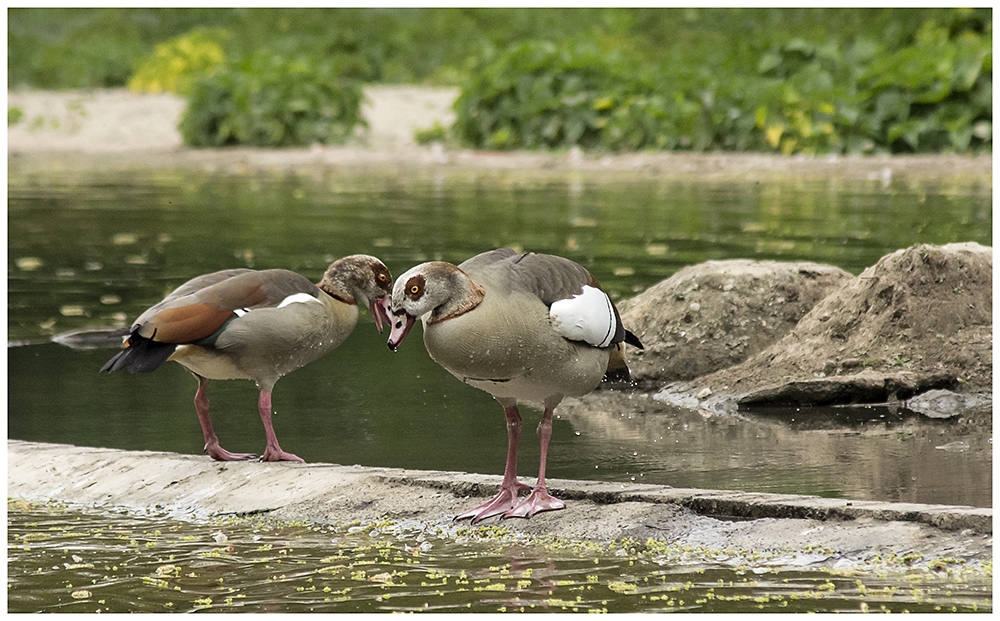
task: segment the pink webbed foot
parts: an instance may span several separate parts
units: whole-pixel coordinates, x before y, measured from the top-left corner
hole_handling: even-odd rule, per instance
[[[491,500],[459,515],[454,518],[455,520],[470,519],[473,524],[485,519],[497,515],[503,514],[514,507],[517,499],[518,492],[522,490],[530,490],[529,486],[519,483],[515,481],[513,486],[502,486],[499,493]]]
[[[540,512],[564,509],[565,505],[562,501],[549,495],[545,487],[536,487],[529,496],[522,501],[514,508],[504,513],[503,519],[515,517],[529,518]]]
[[[243,461],[255,459],[258,455],[251,453],[235,453],[225,450],[217,443],[213,445],[206,445],[204,451],[213,459],[217,461]]]
[[[259,461],[264,462],[289,461],[303,463],[305,463],[305,460],[291,453],[282,451],[279,446],[274,446],[268,445],[265,450],[264,454],[260,457]]]

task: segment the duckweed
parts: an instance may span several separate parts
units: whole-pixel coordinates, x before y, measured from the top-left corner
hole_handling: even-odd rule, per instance
[[[992,563],[951,559],[926,559],[918,555],[866,559],[840,570],[806,569],[785,564],[799,555],[837,555],[836,551],[820,547],[761,551],[721,550],[658,540],[597,543],[514,533],[503,525],[433,524],[380,518],[375,521],[325,524],[281,521],[260,517],[181,521],[153,513],[135,514],[14,501],[8,503],[8,611],[13,612],[61,611],[90,612],[232,610],[263,612],[499,611],[620,613],[668,610],[714,612],[819,612],[842,611],[881,612],[992,611]]]

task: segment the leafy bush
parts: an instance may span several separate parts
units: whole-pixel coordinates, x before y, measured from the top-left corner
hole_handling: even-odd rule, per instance
[[[435,142],[443,142],[447,137],[449,131],[436,120],[432,126],[424,129],[416,129],[414,133],[414,139],[419,144],[429,144]]]
[[[899,152],[926,152],[983,150],[991,147],[991,108],[992,104],[991,41],[988,34],[960,31],[950,34],[948,29],[929,20],[919,29],[912,43],[890,52],[874,42],[862,40],[848,46],[814,45],[796,39],[763,55],[759,71],[764,85],[757,97],[757,128],[764,132],[764,145],[786,153]]]
[[[752,66],[728,58],[721,66],[645,62],[620,53],[601,54],[594,48],[572,43],[535,42],[516,44],[474,69],[455,106],[458,116],[454,129],[460,138],[474,146],[493,149],[565,147],[571,145],[612,150],[665,149],[777,151],[783,153],[951,152],[990,151],[992,144],[992,23],[987,14],[954,10],[942,22],[928,20],[892,50],[883,42],[861,37],[849,42],[832,39],[816,43],[799,37],[786,38],[752,57]]]
[[[628,149],[758,150],[791,153],[990,151],[992,142],[992,10],[940,8],[663,8],[619,9],[594,7],[543,9],[504,8],[276,9],[13,8],[8,10],[8,88],[88,88],[126,85],[138,59],[155,55],[154,46],[199,28],[222,29],[232,34],[224,46],[227,58],[238,58],[266,48],[283,58],[338,58],[341,75],[364,81],[466,84],[467,123],[486,123],[486,129],[469,128],[471,143],[496,148],[565,146],[575,141],[589,148]],[[555,46],[546,69],[512,57],[528,71],[526,81],[574,100],[562,112],[527,93],[503,99],[521,114],[543,114],[544,119],[499,122],[487,134],[489,117],[513,119],[489,93],[499,96],[508,72],[493,63],[524,42],[541,39],[552,42],[531,47]],[[561,53],[591,66],[585,69],[558,59]],[[580,81],[576,86],[560,84],[563,74]],[[483,96],[483,113],[471,106],[471,100]],[[579,39],[591,42],[591,51],[580,50]]]
[[[524,42],[512,46],[477,70],[456,101],[456,131],[461,140],[491,149],[544,148],[575,145],[594,148],[601,143],[601,134],[614,110],[616,99],[628,95],[620,89],[630,87],[632,80],[627,73],[631,63],[620,53],[602,54],[595,46],[575,43],[559,47],[550,42]]]
[[[224,63],[225,57],[223,42],[229,38],[228,32],[220,29],[210,29],[198,28],[187,33],[170,39],[156,46],[152,54],[139,60],[128,85],[131,90],[137,92],[170,92],[184,95],[190,92],[194,80],[210,74]]]
[[[981,33],[966,31],[951,34],[947,28],[928,21],[918,32],[913,44],[888,55],[876,57],[861,78],[864,105],[862,110],[873,138],[892,147],[896,151],[932,151],[949,150],[962,152],[991,144],[992,106],[992,59],[991,32]]]
[[[192,146],[217,146],[237,145],[260,146],[301,146],[317,143],[326,144],[341,143],[349,137],[357,124],[366,125],[360,115],[362,92],[360,82],[344,76],[336,59],[319,60],[302,56],[290,60],[266,51],[259,51],[225,66],[214,74],[196,81],[188,98],[188,105],[181,122],[180,129],[185,143]]]
[[[18,107],[8,107],[8,127],[16,124],[20,122],[24,117],[24,113],[22,109]]]
[[[93,9],[43,8],[10,8],[8,12],[8,87],[30,86],[37,88],[74,88],[121,87],[126,85],[136,59],[151,51],[152,43],[168,38],[159,34],[166,28],[170,36],[186,31],[197,24],[199,13],[193,9],[183,13],[175,9],[137,9],[115,8]],[[179,18],[193,21],[178,30],[173,30]]]

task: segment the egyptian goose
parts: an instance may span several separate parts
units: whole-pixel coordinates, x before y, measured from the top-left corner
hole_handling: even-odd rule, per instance
[[[428,262],[412,268],[397,280],[391,298],[392,319],[388,345],[394,352],[409,332],[417,317],[422,319],[424,344],[431,358],[463,382],[490,393],[505,409],[508,437],[508,452],[501,490],[493,499],[456,517],[476,522],[501,513],[505,517],[530,517],[538,512],[565,508],[563,502],[549,495],[545,483],[546,460],[554,409],[565,396],[581,396],[593,390],[610,369],[621,378],[629,376],[622,354],[623,341],[641,348],[638,339],[623,327],[616,307],[587,270],[573,261],[552,255],[517,252],[505,247],[478,255],[457,266],[444,262]],[[516,480],[517,455],[522,423],[517,402],[541,404],[544,412],[537,430],[541,449],[538,482],[528,497],[518,503],[518,491],[531,489]]]
[[[301,275],[284,269],[263,270],[231,269],[196,277],[177,288],[162,301],[142,313],[127,332],[122,351],[109,360],[100,371],[114,372],[124,368],[133,373],[150,373],[169,360],[175,360],[194,374],[198,381],[195,405],[204,435],[206,453],[218,461],[254,459],[254,454],[229,452],[221,447],[211,424],[206,389],[212,380],[247,379],[255,381],[260,391],[259,412],[265,428],[266,447],[260,461],[305,461],[281,449],[272,426],[271,392],[278,379],[333,350],[348,337],[357,323],[360,303],[369,308],[381,333],[383,316],[388,320],[387,309],[392,279],[387,267],[377,258],[365,255],[352,255],[331,264],[317,285]]]

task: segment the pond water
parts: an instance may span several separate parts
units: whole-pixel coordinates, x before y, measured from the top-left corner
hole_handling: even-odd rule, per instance
[[[65,331],[124,326],[188,277],[229,267],[290,268],[317,281],[331,260],[353,253],[375,253],[398,275],[420,261],[438,259],[456,262],[500,245],[559,254],[583,263],[615,298],[624,299],[664,279],[683,266],[707,260],[738,258],[819,261],[858,273],[889,252],[917,243],[991,242],[991,186],[986,182],[948,185],[905,180],[724,182],[665,180],[643,175],[528,174],[521,172],[325,169],[299,173],[220,173],[140,169],[127,173],[20,171],[12,165],[8,181],[8,434],[11,439],[199,454],[203,443],[192,401],[197,383],[181,366],[170,364],[149,375],[97,374],[113,349],[73,350],[50,340]],[[557,411],[547,473],[554,478],[636,481],[676,486],[808,494],[851,498],[991,506],[991,421],[936,421],[885,408],[779,413],[749,412],[737,417],[705,417],[636,395],[636,409],[583,417],[568,402]],[[418,336],[393,355],[366,312],[354,333],[338,350],[280,380],[274,392],[275,426],[283,447],[310,461],[501,474],[507,448],[502,409],[486,394],[460,383],[429,359]],[[230,451],[261,452],[264,441],[252,382],[214,382],[209,392],[216,432]],[[521,475],[535,475],[538,447],[532,433],[522,444]],[[525,411],[527,429],[534,427],[538,412]]]
[[[991,571],[946,561],[931,567],[907,567],[911,559],[838,571],[809,569],[809,554],[778,565],[765,553],[756,562],[722,551],[712,551],[713,563],[703,562],[707,550],[689,550],[672,543],[648,544],[624,541],[609,545],[561,543],[528,539],[512,540],[497,527],[455,528],[450,532],[429,532],[419,523],[393,522],[371,525],[291,524],[259,519],[222,520],[211,523],[179,521],[155,514],[105,513],[79,507],[8,503],[8,612],[308,612],[669,612],[839,612],[988,612],[992,610]]]
[[[8,177],[8,436],[18,440],[200,454],[203,440],[192,404],[196,383],[179,365],[167,365],[151,375],[97,374],[113,349],[70,349],[51,339],[70,330],[121,327],[191,276],[232,267],[293,269],[317,281],[331,260],[353,253],[377,254],[397,276],[416,263],[437,258],[457,262],[500,245],[563,255],[584,264],[616,299],[628,298],[694,262],[735,258],[819,261],[858,273],[889,252],[917,243],[978,242],[991,245],[991,185],[920,183],[901,178],[865,182],[792,180],[754,183],[663,180],[643,175],[333,169],[294,173],[211,173],[188,170],[137,170],[126,173],[20,170],[13,164]],[[859,610],[974,610],[990,606],[989,585],[957,586],[931,572],[920,577],[840,576],[825,572],[688,564],[674,550],[620,555],[621,550],[558,552],[538,546],[504,545],[398,528],[376,536],[345,527],[248,523],[194,524],[160,517],[14,507],[8,510],[8,607],[10,611],[241,610],[549,610]],[[889,408],[741,412],[739,416],[711,416],[675,409],[636,392],[629,410],[583,414],[568,401],[557,413],[549,456],[548,476],[867,499],[992,506],[992,429],[990,419],[934,421]],[[283,447],[308,461],[501,474],[507,449],[502,410],[488,395],[458,382],[430,360],[417,337],[393,355],[367,315],[337,351],[280,380],[274,392],[275,426]],[[214,382],[210,391],[214,426],[227,450],[260,452],[264,441],[251,382]],[[521,475],[529,480],[537,469],[538,447],[531,434],[522,442]],[[233,549],[212,539],[224,530]],[[539,413],[524,411],[528,430]]]

